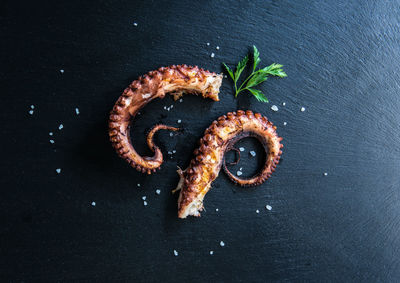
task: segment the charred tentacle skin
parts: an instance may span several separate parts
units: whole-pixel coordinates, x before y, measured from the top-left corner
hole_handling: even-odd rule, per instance
[[[211,125],[205,132],[203,137],[200,141],[200,147],[193,152],[195,156],[191,161],[189,166],[185,171],[179,170],[180,180],[176,189],[181,191],[178,201],[178,218],[185,218],[189,215],[196,216],[200,216],[200,212],[203,208],[203,201],[205,194],[209,191],[211,184],[217,177],[224,162],[224,154],[231,149],[236,142],[241,139],[250,136],[255,137],[260,141],[264,148],[266,153],[266,161],[260,172],[256,175],[249,179],[241,179],[230,173],[224,164],[225,171],[230,179],[241,186],[250,186],[259,185],[269,178],[279,162],[283,145],[279,142],[283,139],[277,135],[275,126],[265,117],[258,113],[247,111],[238,110],[237,112],[229,113],[220,117],[215,121]]]
[[[161,129],[174,130],[178,129],[163,125],[158,125],[150,131],[147,140],[150,149],[154,152],[154,156],[150,157],[143,157],[138,154],[133,147],[129,133],[129,127],[131,122],[141,108],[151,101],[156,98],[164,98],[167,93],[173,94],[176,101],[183,93],[189,93],[200,94],[205,98],[210,98],[215,101],[219,101],[218,95],[220,86],[222,82],[222,76],[202,69],[196,66],[195,67],[184,65],[175,65],[168,67],[163,67],[149,73],[132,82],[130,86],[126,88],[115,104],[110,114],[109,123],[109,134],[112,144],[119,156],[125,159],[131,166],[144,173],[150,174],[160,167],[163,161],[163,157],[159,148],[154,144],[152,139],[156,131]]]

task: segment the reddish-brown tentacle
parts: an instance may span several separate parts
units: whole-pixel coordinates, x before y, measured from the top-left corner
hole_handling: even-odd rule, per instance
[[[178,217],[185,218],[189,215],[198,216],[203,209],[203,201],[205,194],[209,191],[211,184],[219,174],[221,167],[224,163],[224,154],[231,149],[236,142],[242,138],[251,136],[257,138],[262,144],[266,153],[266,161],[261,171],[255,176],[249,179],[241,179],[229,172],[224,165],[228,177],[237,184],[243,186],[250,186],[259,185],[269,178],[279,162],[283,145],[279,142],[283,139],[277,135],[275,126],[265,117],[258,113],[253,114],[253,111],[245,111],[238,110],[237,112],[229,113],[220,117],[210,125],[200,142],[200,147],[193,152],[195,156],[186,170],[179,170],[180,180],[177,189],[181,190],[178,202]]]
[[[159,125],[150,132],[147,140],[148,146],[156,153],[151,157],[142,157],[133,148],[129,131],[129,127],[131,122],[141,108],[151,101],[156,98],[164,98],[167,93],[173,94],[175,100],[179,98],[184,93],[189,93],[200,94],[205,98],[210,98],[215,101],[219,100],[218,94],[220,86],[222,82],[222,76],[205,70],[195,66],[195,67],[184,65],[174,65],[169,67],[163,67],[149,73],[132,82],[130,86],[126,88],[115,104],[110,114],[109,123],[109,134],[112,144],[119,156],[125,159],[131,166],[144,173],[150,174],[160,167],[163,161],[162,153],[153,143],[152,138],[156,131],[160,129],[165,129],[172,130],[176,128],[163,125]]]

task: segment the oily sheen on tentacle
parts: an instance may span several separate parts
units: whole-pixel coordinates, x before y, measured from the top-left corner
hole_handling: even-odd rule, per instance
[[[203,209],[203,200],[205,195],[211,187],[211,183],[216,179],[223,165],[229,178],[237,184],[243,186],[250,186],[259,185],[269,178],[279,162],[281,153],[282,144],[280,143],[282,139],[276,132],[276,127],[265,117],[258,113],[254,113],[251,111],[240,111],[229,113],[220,117],[215,121],[211,125],[205,132],[200,141],[200,147],[193,152],[195,156],[191,161],[189,167],[183,171],[179,169],[180,180],[176,189],[180,191],[178,202],[178,218],[185,218],[189,215],[198,216]],[[229,151],[238,140],[250,136],[258,139],[262,144],[266,154],[266,160],[264,165],[260,172],[249,179],[241,179],[233,175],[225,166],[224,157],[225,152]]]
[[[164,125],[156,125],[150,132],[147,138],[147,144],[154,153],[153,157],[141,156],[137,153],[132,145],[129,129],[131,122],[140,109],[155,98],[164,98],[167,93],[173,94],[175,100],[179,98],[184,93],[200,94],[205,98],[210,98],[215,101],[219,101],[218,95],[220,86],[222,82],[222,75],[210,72],[202,69],[196,66],[195,67],[184,65],[175,65],[168,67],[162,67],[143,76],[132,82],[130,86],[126,88],[115,104],[110,114],[109,123],[109,134],[112,144],[119,156],[125,159],[131,166],[144,173],[150,174],[160,167],[163,162],[163,156],[160,149],[153,142],[153,137],[156,132],[161,129],[176,131],[176,128]]]

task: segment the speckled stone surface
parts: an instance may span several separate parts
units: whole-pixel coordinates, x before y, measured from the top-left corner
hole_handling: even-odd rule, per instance
[[[258,282],[281,281],[322,282],[395,282],[400,280],[400,98],[400,34],[399,1],[175,1],[105,1],[96,2],[82,1],[54,1],[49,3],[6,1],[0,2],[0,71],[1,111],[0,210],[2,221],[0,227],[0,275],[5,282],[75,282],[94,281],[119,282]],[[116,155],[108,139],[107,128],[108,115],[114,103],[131,81],[151,70],[174,64],[198,65],[215,72],[222,72],[221,61],[233,66],[247,53],[253,44],[260,50],[262,67],[275,62],[283,64],[288,77],[284,79],[271,78],[260,87],[271,102],[264,105],[246,93],[234,99],[230,80],[224,78],[219,103],[189,95],[175,103],[170,97],[149,103],[134,122],[131,134],[144,138],[134,140],[140,153],[149,154],[145,144],[145,133],[157,122],[184,127],[184,133],[171,136],[165,131],[157,134],[156,143],[162,148],[166,161],[161,170],[150,176],[138,173]],[[204,131],[215,118],[235,109],[250,109],[266,116],[277,126],[284,145],[282,159],[272,177],[261,186],[245,189],[235,186],[222,172],[206,197],[206,209],[201,218],[177,219],[177,195],[169,194],[178,182],[176,167],[186,168]],[[241,162],[229,169],[236,173],[242,166],[243,177],[253,174],[264,159],[260,146],[255,140],[246,140],[237,145],[244,148]],[[270,110],[272,105],[278,106],[279,111]]]

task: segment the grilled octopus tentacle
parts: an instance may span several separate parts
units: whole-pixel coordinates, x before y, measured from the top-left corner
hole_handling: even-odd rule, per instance
[[[229,113],[220,117],[215,121],[211,125],[205,132],[203,137],[200,141],[200,147],[193,152],[195,156],[191,161],[189,166],[185,171],[179,170],[180,180],[176,189],[181,190],[178,201],[178,218],[185,218],[189,215],[198,216],[203,209],[203,201],[205,194],[209,191],[211,184],[217,177],[224,162],[224,156],[225,152],[231,150],[233,145],[239,140],[245,137],[252,136],[257,138],[262,144],[266,153],[266,161],[264,166],[260,172],[255,176],[249,179],[240,179],[229,172],[224,164],[225,171],[231,180],[240,185],[245,186],[259,185],[269,178],[280,160],[281,148],[284,146],[279,142],[283,139],[277,135],[275,126],[265,117],[258,113],[253,114],[253,111],[240,111]]]
[[[220,86],[222,82],[222,76],[202,69],[196,66],[178,65],[174,65],[169,67],[163,67],[149,73],[132,82],[130,86],[126,88],[115,104],[110,114],[109,123],[109,134],[112,144],[119,156],[123,158],[135,168],[139,171],[150,174],[160,167],[163,161],[163,157],[159,148],[155,146],[152,140],[153,136],[159,129],[178,130],[175,128],[163,125],[158,125],[151,130],[147,138],[147,142],[151,150],[155,152],[153,157],[141,157],[135,150],[132,145],[129,130],[130,123],[140,109],[155,98],[164,98],[167,93],[173,94],[176,101],[183,93],[193,93],[200,94],[205,98],[210,98],[215,101],[219,101],[218,95]]]

